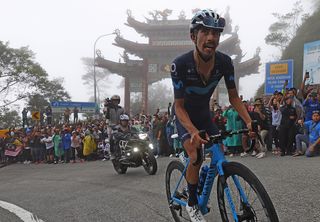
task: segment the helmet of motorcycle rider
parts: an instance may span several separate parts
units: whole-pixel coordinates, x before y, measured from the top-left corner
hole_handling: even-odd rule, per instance
[[[195,14],[191,20],[189,28],[190,29],[190,33],[192,33],[202,27],[204,27],[220,31],[221,32],[223,32],[225,25],[225,19],[221,17],[211,9],[206,9],[196,12]]]
[[[120,117],[120,121],[129,121],[129,116],[126,114],[121,114]]]
[[[114,95],[111,97],[111,101],[115,101],[119,103],[120,103],[120,96],[118,95]]]
[[[120,125],[124,127],[127,127],[129,123],[129,116],[126,114],[121,114],[120,117]]]

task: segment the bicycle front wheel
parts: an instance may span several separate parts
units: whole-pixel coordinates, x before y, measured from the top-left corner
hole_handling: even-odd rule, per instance
[[[253,222],[258,221],[275,222],[279,221],[277,214],[275,210],[272,202],[268,194],[262,184],[259,180],[248,168],[243,165],[239,163],[233,162],[223,163],[223,168],[225,175],[225,180],[219,175],[217,186],[217,192],[218,204],[222,220],[224,222],[234,221],[233,213],[229,205],[227,195],[226,197],[224,188],[228,185],[237,216],[238,221],[246,221]],[[248,204],[245,204],[235,183],[235,180],[239,182],[246,197],[248,201]]]
[[[181,201],[187,202],[188,200],[187,182],[184,175],[178,187],[177,186],[182,175],[185,167],[180,161],[175,160],[171,162],[170,162],[167,168],[166,175],[166,191],[168,203],[173,217],[176,222],[189,221],[191,221],[185,209],[185,207],[177,203],[172,200],[172,196],[173,196]]]

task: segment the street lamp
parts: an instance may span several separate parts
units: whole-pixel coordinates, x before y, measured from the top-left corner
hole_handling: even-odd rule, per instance
[[[114,32],[107,34],[102,35],[97,38],[94,43],[94,52],[93,63],[93,67],[94,83],[94,102],[97,103],[97,86],[96,75],[95,66],[96,50],[96,44],[100,38],[107,36],[113,35],[118,33],[115,30]]]

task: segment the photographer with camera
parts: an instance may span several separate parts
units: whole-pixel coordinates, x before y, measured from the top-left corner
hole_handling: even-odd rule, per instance
[[[120,103],[120,96],[116,95],[113,95],[109,101],[108,97],[105,101],[104,108],[104,113],[107,120],[108,126],[108,130],[107,128],[108,133],[108,137],[111,139],[112,130],[115,126],[119,125],[120,121],[120,115],[124,114],[124,109],[119,105]],[[113,155],[114,151],[114,144],[110,142],[110,151]]]
[[[119,124],[120,116],[120,115],[124,113],[124,109],[119,105],[120,103],[120,96],[116,95],[113,95],[109,101],[108,97],[105,101],[104,107],[104,112],[105,116],[108,121],[110,127],[111,126],[117,125]]]

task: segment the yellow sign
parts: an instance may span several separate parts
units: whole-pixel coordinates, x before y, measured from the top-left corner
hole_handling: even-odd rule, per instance
[[[279,63],[277,64],[270,64],[270,75],[288,74],[288,63]]]
[[[40,112],[38,111],[32,111],[32,119],[35,120],[39,121],[40,119]]]
[[[0,138],[2,138],[6,137],[7,132],[9,132],[9,129],[2,129],[4,130],[0,130]]]

